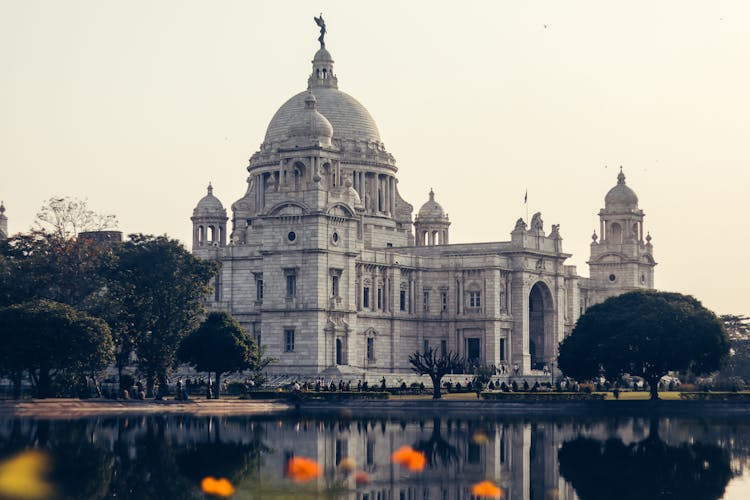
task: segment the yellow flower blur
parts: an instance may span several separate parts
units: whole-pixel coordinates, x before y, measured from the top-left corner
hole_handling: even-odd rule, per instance
[[[47,455],[39,451],[33,450],[20,453],[0,463],[0,497],[7,497],[28,500],[50,498],[53,494],[53,488],[47,481],[45,477],[50,468],[50,461]]]

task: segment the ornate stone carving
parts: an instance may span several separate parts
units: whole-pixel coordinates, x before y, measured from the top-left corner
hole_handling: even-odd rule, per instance
[[[537,211],[532,217],[530,225],[530,230],[533,231],[538,231],[542,232],[543,230],[543,221],[541,217],[541,213]]]

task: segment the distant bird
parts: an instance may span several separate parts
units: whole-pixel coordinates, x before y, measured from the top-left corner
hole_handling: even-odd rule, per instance
[[[547,25],[545,24],[543,25],[544,29],[547,29]]]

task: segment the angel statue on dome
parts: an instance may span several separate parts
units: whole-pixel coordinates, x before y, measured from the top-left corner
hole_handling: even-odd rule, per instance
[[[314,17],[314,19],[316,23],[320,28],[320,35],[318,39],[320,43],[321,47],[321,49],[326,47],[325,46],[324,37],[326,33],[326,27],[325,22],[321,13],[319,17]]]

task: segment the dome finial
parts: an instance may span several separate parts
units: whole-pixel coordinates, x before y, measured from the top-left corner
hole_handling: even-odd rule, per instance
[[[429,197],[430,201],[434,201],[434,191],[431,187],[429,194]]]
[[[207,191],[209,195],[212,195],[213,189],[211,182],[209,180],[208,188],[207,186]]]
[[[0,214],[4,214],[4,213],[6,210],[4,205],[4,201],[0,201]]]
[[[624,167],[620,166],[620,171],[617,177],[618,183],[619,184],[625,184],[625,175],[623,172],[623,168]]]

